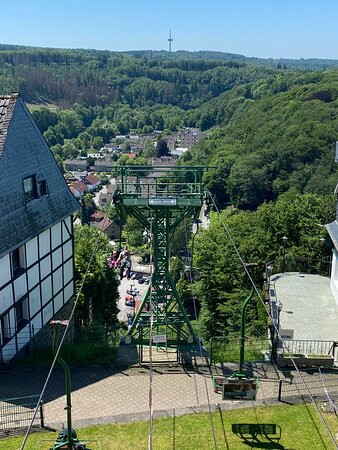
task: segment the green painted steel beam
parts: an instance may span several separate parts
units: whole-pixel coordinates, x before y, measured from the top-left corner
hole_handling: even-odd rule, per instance
[[[196,217],[203,203],[204,189],[202,182],[202,175],[208,168],[203,167],[179,166],[165,167],[145,166],[133,167],[121,167],[121,186],[114,199],[115,203],[123,208],[128,213],[134,217],[146,228],[152,231],[153,247],[153,265],[154,269],[151,282],[142,300],[129,331],[128,335],[144,340],[145,334],[149,333],[150,323],[150,313],[142,310],[151,302],[153,314],[153,329],[158,332],[164,332],[178,336],[176,344],[178,348],[181,342],[189,340],[189,334],[196,340],[195,334],[181,300],[169,270],[170,250],[170,242],[176,228],[185,218]],[[163,171],[163,177],[157,178],[152,182],[142,183],[140,179],[146,171]],[[187,172],[189,176],[189,182],[185,181]],[[131,181],[130,176],[135,176]],[[152,219],[151,225],[148,218]]]

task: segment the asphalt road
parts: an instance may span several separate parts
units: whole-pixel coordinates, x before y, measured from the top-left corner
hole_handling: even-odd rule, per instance
[[[137,295],[136,299],[142,299],[147,289],[148,285],[144,284],[139,284],[137,280],[128,280],[127,278],[123,278],[120,283],[119,290],[120,297],[117,304],[118,309],[120,310],[118,314],[118,319],[121,321],[127,321],[127,314],[133,312],[133,308],[125,305],[125,297],[130,294],[127,294],[127,290],[132,288],[138,290],[139,294]],[[132,271],[138,271],[148,277],[150,270],[149,266],[139,265],[133,261],[132,266]]]

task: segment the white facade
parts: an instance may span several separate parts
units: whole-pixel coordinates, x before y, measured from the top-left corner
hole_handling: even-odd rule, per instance
[[[333,251],[332,260],[331,275],[331,279],[330,286],[335,299],[337,306],[338,304],[338,253],[336,249],[334,247]]]
[[[39,331],[63,306],[72,297],[74,290],[72,221],[70,216],[18,247],[15,251],[0,258],[0,360],[8,361]]]

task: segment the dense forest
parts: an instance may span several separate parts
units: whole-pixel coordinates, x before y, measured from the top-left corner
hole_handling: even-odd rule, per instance
[[[280,240],[283,235],[289,236],[288,254],[298,256],[315,257],[320,250],[318,242],[323,230],[313,225],[326,223],[334,218],[333,191],[338,179],[334,158],[334,144],[338,139],[338,60],[265,60],[218,52],[173,52],[138,51],[121,53],[91,50],[64,50],[0,45],[0,93],[7,93],[18,90],[33,110],[33,115],[60,165],[62,161],[101,147],[115,136],[132,132],[144,134],[159,129],[164,135],[183,127],[198,127],[207,133],[208,138],[201,141],[180,159],[180,164],[199,164],[213,166],[203,180],[232,230],[246,260],[261,263],[280,257]],[[195,287],[202,306],[202,332],[205,337],[238,331],[238,306],[247,288],[219,220],[212,215],[212,226],[197,239],[195,260],[201,276]],[[260,334],[262,328],[262,313],[258,306],[251,311],[252,332]],[[182,278],[178,283],[180,291],[188,303],[192,290]]]

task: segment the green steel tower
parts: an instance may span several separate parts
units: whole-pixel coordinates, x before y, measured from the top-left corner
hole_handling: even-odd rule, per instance
[[[179,347],[181,345],[195,342],[195,335],[169,270],[170,252],[170,241],[178,225],[184,220],[198,217],[204,198],[204,187],[202,183],[202,176],[205,168],[201,167],[173,166],[126,166],[120,168],[120,176],[114,196],[114,202],[118,210],[134,217],[144,226],[152,240],[153,262],[152,280],[136,312],[127,340],[145,344],[149,343],[150,321],[150,301],[153,315],[153,334],[164,337],[162,341],[167,346]]]

